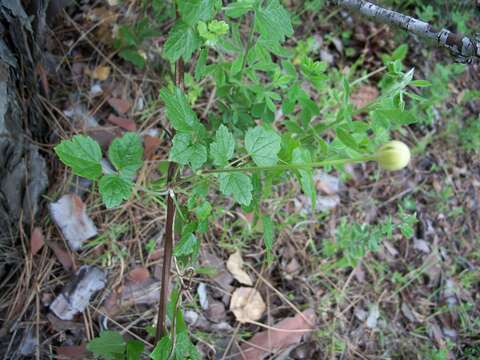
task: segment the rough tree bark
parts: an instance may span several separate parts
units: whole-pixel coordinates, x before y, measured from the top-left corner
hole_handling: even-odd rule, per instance
[[[430,24],[406,15],[390,10],[384,8],[364,0],[332,0],[334,4],[353,10],[363,15],[374,19],[380,22],[400,27],[406,30],[410,33],[415,34],[421,37],[433,40],[438,46],[447,48],[459,62],[471,62],[473,58],[480,58],[480,39],[476,39],[455,34],[446,29],[436,30]]]
[[[46,164],[33,140],[40,139],[46,132],[46,127],[40,116],[41,107],[39,103],[36,90],[35,67],[39,61],[41,54],[36,30],[42,28],[45,17],[37,16],[30,18],[19,0],[0,0],[0,169],[0,280],[12,263],[19,260],[14,256],[17,237],[21,224],[30,224],[37,210],[39,197],[47,185]],[[45,13],[41,6],[32,6],[32,10],[38,14]]]

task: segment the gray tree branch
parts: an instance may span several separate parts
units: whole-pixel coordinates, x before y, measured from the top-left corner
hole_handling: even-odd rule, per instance
[[[344,7],[357,12],[363,15],[383,23],[397,26],[402,28],[413,34],[433,40],[438,46],[447,48],[456,57],[457,61],[470,63],[475,58],[480,58],[480,39],[474,39],[467,36],[463,36],[453,33],[446,29],[436,30],[430,24],[406,15],[390,10],[384,8],[364,0],[332,0],[334,4]]]

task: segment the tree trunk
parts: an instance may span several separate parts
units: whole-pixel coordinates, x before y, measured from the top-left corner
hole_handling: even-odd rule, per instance
[[[46,126],[41,116],[42,112],[37,92],[37,84],[35,69],[41,58],[42,31],[45,27],[45,5],[43,0],[31,1],[25,6],[18,0],[0,0],[0,167],[0,281],[9,271],[14,271],[21,258],[17,254],[19,230],[24,227],[27,237],[30,232],[28,225],[32,224],[37,211],[39,198],[48,184],[45,161],[34,142],[41,141],[46,132]],[[35,12],[27,14],[26,8]]]

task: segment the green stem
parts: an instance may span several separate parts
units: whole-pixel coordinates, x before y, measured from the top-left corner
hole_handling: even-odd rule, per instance
[[[325,160],[324,161],[301,164],[276,165],[270,166],[259,166],[245,167],[229,168],[206,170],[196,173],[200,175],[205,174],[224,173],[235,172],[248,172],[267,171],[288,170],[309,169],[323,167],[329,165],[338,165],[342,164],[363,162],[377,159],[374,155],[371,155],[358,158]]]

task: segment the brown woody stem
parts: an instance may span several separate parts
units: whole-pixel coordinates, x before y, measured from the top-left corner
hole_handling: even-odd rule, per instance
[[[168,190],[167,197],[167,209],[165,229],[163,263],[160,296],[155,340],[156,344],[163,336],[167,335],[166,323],[167,307],[169,296],[170,274],[172,258],[174,238],[174,223],[176,208],[174,198],[175,195],[172,188],[175,181],[177,167],[174,162],[170,162],[168,167],[167,180],[167,186]],[[175,65],[175,83],[179,88],[183,90],[184,84],[184,63],[182,59],[179,59]]]

